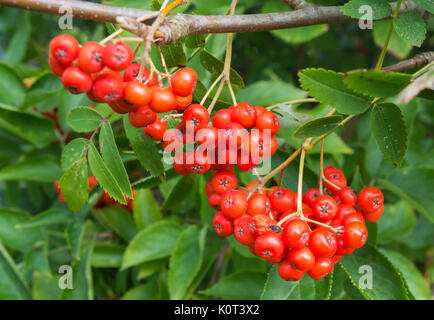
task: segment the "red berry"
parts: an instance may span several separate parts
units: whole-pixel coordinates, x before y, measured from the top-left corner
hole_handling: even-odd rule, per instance
[[[268,110],[267,109],[261,106],[256,106],[254,107],[257,117],[264,112]]]
[[[358,248],[362,247],[366,242],[368,236],[368,232],[366,227],[364,224],[357,222],[353,222],[345,226],[343,236],[343,240],[346,246],[357,249]]]
[[[118,42],[113,44],[109,43],[103,50],[102,55],[103,61],[106,66],[113,70],[119,71],[123,70],[128,67],[131,63],[133,59],[133,53],[130,47],[126,44],[122,42]]]
[[[353,213],[357,213],[357,210],[352,206],[348,204],[342,204],[338,206],[338,209],[336,214],[334,218],[334,220],[338,220],[342,221],[346,216]]]
[[[184,112],[183,117],[183,121],[187,123],[187,122],[191,121],[194,127],[194,131],[208,127],[208,125],[210,118],[209,114],[206,108],[198,104],[193,104],[188,107]]]
[[[234,221],[234,235],[237,240],[242,244],[247,245],[253,245],[255,241],[256,237],[256,235],[255,231],[256,227],[252,217],[246,214],[244,215]]]
[[[92,87],[92,80],[90,76],[86,72],[82,71],[79,67],[75,66],[70,66],[64,70],[61,77],[61,81],[63,85],[67,90],[73,94],[78,94],[88,92]]]
[[[221,199],[221,195],[216,193],[214,193],[210,195],[208,201],[210,205],[214,210],[219,211],[221,210],[221,205],[220,207]]]
[[[64,70],[70,66],[71,65],[64,65],[59,62],[52,54],[50,54],[49,59],[49,64],[51,69],[53,73],[54,74],[59,77],[63,74]]]
[[[303,271],[294,266],[293,262],[289,259],[286,259],[279,263],[278,268],[278,273],[281,278],[286,281],[297,281],[301,279],[305,274],[305,271]]]
[[[310,277],[315,280],[319,280],[323,278],[329,274],[333,271],[334,263],[334,261],[330,258],[316,258],[315,264],[312,269],[311,269],[307,272]]]
[[[298,269],[305,271],[312,269],[315,263],[315,257],[311,250],[307,247],[303,247],[303,248],[291,250],[289,254],[289,258],[295,265]]]
[[[137,81],[131,81],[126,84],[124,90],[124,99],[128,102],[134,105],[139,106],[143,106],[147,105],[151,102],[152,92],[150,88]]]
[[[211,165],[211,159],[208,157],[209,156],[200,150],[196,150],[186,155],[186,157],[187,161],[185,165],[186,170],[191,173],[195,173],[198,174],[203,173],[209,170]]]
[[[223,129],[225,125],[231,123],[232,121],[232,113],[230,110],[226,109],[222,109],[218,111],[217,111],[212,120],[212,126],[218,129]]]
[[[250,156],[248,152],[247,152],[243,149],[238,149],[237,155],[237,159],[236,163],[238,168],[243,171],[248,171],[256,167],[260,164],[261,160],[261,158],[254,158]]]
[[[355,206],[357,202],[357,196],[353,190],[349,187],[348,186],[343,188],[339,191],[339,197],[342,203],[342,204],[346,204],[350,205]]]
[[[384,200],[382,192],[378,189],[374,187],[366,187],[359,193],[358,197],[358,201],[357,201],[359,206],[363,212],[371,212],[376,211],[382,207],[383,205]]]
[[[324,169],[324,175],[326,179],[330,182],[336,186],[333,186],[327,182],[325,182],[325,186],[328,190],[332,192],[336,192],[343,188],[347,185],[347,182],[345,177],[342,171],[332,166],[329,166]]]
[[[50,43],[50,52],[58,62],[64,65],[68,65],[72,63],[77,57],[79,50],[79,44],[77,40],[71,35],[65,34],[55,36]]]
[[[175,129],[171,129],[166,131],[163,137],[163,148],[165,152],[171,153],[176,152],[182,149],[183,147],[183,138],[182,134],[179,130]]]
[[[114,112],[121,114],[125,114],[130,112],[129,106],[128,106],[124,103],[122,99],[121,100],[110,102],[108,102],[108,104]]]
[[[231,190],[223,194],[221,202],[221,206],[223,213],[229,217],[234,219],[239,217],[246,213],[247,207],[247,202],[246,195],[242,192],[238,190]]]
[[[250,156],[255,158],[260,157],[267,157],[272,155],[272,151],[276,150],[277,143],[275,140],[273,144],[273,137],[269,134],[254,129],[249,133],[244,141],[244,145],[243,146],[246,151],[249,152]]]
[[[232,121],[235,122],[239,123],[241,125],[245,128],[249,128],[255,126],[256,120],[256,112],[252,105],[248,103],[237,103],[239,104],[235,105],[232,111]]]
[[[214,187],[215,192],[222,194],[228,191],[235,189],[237,186],[237,179],[234,173],[224,170],[223,170],[219,172],[215,174],[215,175],[212,179],[213,189]]]
[[[338,235],[340,236],[337,236],[337,246],[336,255],[340,255],[341,256],[350,254],[354,252],[354,248],[348,247],[345,242],[342,235]]]
[[[303,197],[303,201],[308,204],[308,205],[312,207],[314,202],[316,199],[316,198],[320,196],[320,192],[319,189],[315,188],[312,188],[308,190],[307,191]]]
[[[226,124],[223,128],[223,130],[219,130],[219,147],[226,147],[233,151],[241,146],[246,137],[246,131],[244,127],[238,123],[233,122]]]
[[[327,221],[332,220],[335,216],[337,212],[338,208],[338,206],[333,198],[327,195],[323,195],[318,197],[317,197],[313,204],[312,209],[312,211],[315,217],[320,221]]]
[[[215,148],[217,144],[218,134],[218,132],[216,128],[212,127],[207,127],[197,131],[195,138],[197,145],[202,149],[206,149],[210,150]]]
[[[295,195],[291,190],[283,188],[280,188],[275,191],[269,196],[271,204],[272,209],[278,212],[278,213],[282,213],[288,210],[295,208],[296,204],[296,199]]]
[[[215,215],[213,219],[213,225],[216,232],[218,234],[221,236],[230,236],[233,232],[233,220],[224,215],[221,211],[220,211],[215,214]]]
[[[284,227],[282,234],[282,238],[286,246],[291,249],[296,249],[304,247],[308,244],[311,232],[309,227],[307,223],[297,218],[288,222]]]
[[[212,193],[216,192],[213,186],[213,179],[211,179],[207,181],[205,185],[205,194],[209,197]]]
[[[177,104],[177,108],[175,108],[179,111],[182,111],[186,109],[190,104],[191,106],[192,100],[192,95],[191,95],[184,97],[176,96]]]
[[[365,224],[364,219],[362,214],[358,212],[349,214],[346,216],[344,218],[341,222],[342,225],[345,226],[354,222]]]
[[[117,101],[123,97],[123,84],[119,76],[112,73],[103,73],[94,80],[92,88],[92,92],[93,96],[99,100],[107,103]]]
[[[248,209],[249,214],[254,215],[260,214],[265,215],[269,213],[271,208],[271,205],[268,197],[265,195],[256,192],[249,198],[248,203]]]
[[[371,212],[363,212],[364,219],[369,222],[375,222],[379,220],[384,210],[384,205],[383,205],[375,211]]]
[[[133,81],[135,80],[139,80],[138,77],[140,71],[141,65],[139,64],[130,64],[125,70],[123,76],[124,81],[127,82]],[[144,67],[143,72],[143,76],[142,83],[146,83],[147,87],[152,87],[157,86],[158,82],[156,75],[154,73],[152,78],[148,78],[150,77],[150,72],[148,68]]]
[[[162,113],[174,110],[177,108],[178,103],[175,95],[173,94],[171,90],[167,88],[155,87],[152,90],[152,96],[150,104],[151,109],[152,109],[157,113]]]
[[[280,236],[276,232],[270,231],[258,237],[255,241],[255,250],[261,258],[265,259],[268,263],[279,263],[282,259],[284,254],[285,248]]]
[[[270,130],[272,136],[278,132],[280,125],[279,121],[277,117],[273,112],[269,111],[264,111],[257,117],[256,122],[256,128],[262,130]]]
[[[104,63],[102,59],[103,46],[97,42],[91,41],[85,43],[80,49],[78,55],[78,63],[81,69],[89,73],[93,73],[98,72],[104,67]]]
[[[185,166],[186,160],[186,153],[184,152],[180,152],[174,156],[173,163],[172,162],[173,167],[179,174],[183,175],[187,175],[191,172],[187,171],[187,170]]]
[[[174,75],[171,80],[171,87],[174,94],[178,96],[184,97],[188,96],[192,94],[196,87],[197,81],[197,75],[194,70],[190,68],[185,67],[178,70]]]
[[[337,239],[335,233],[327,227],[320,227],[312,232],[310,236],[309,242],[309,246],[315,256],[324,258],[331,257],[334,255],[337,249]]]
[[[271,230],[270,229],[270,228],[273,224],[273,222],[268,215],[256,215],[252,217],[252,219],[255,225],[255,231],[257,236],[262,235]]]
[[[157,117],[155,113],[147,106],[143,106],[136,109],[136,110],[129,113],[129,121],[134,127],[139,128],[144,127],[151,124],[155,121]]]
[[[163,120],[159,117],[157,117],[155,121],[151,124],[146,126],[143,128],[145,135],[149,138],[154,141],[160,141],[163,139],[167,126],[166,127],[166,122],[160,121]]]

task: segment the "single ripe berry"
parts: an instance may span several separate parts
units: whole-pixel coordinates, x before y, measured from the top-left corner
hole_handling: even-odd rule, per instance
[[[122,98],[121,100],[110,102],[108,104],[114,112],[121,114],[125,114],[130,112],[129,106],[127,106],[124,104]]]
[[[273,144],[273,138],[271,135],[255,129],[253,129],[247,136],[245,140],[243,146],[246,151],[253,157],[257,158],[258,157],[267,157],[272,155],[272,149],[274,143],[274,149],[276,149],[277,143],[275,140]]]
[[[267,109],[261,106],[256,106],[254,107],[257,117],[259,117],[263,112],[267,111]]]
[[[101,101],[109,103],[110,102],[117,101],[123,97],[123,83],[119,77],[112,73],[103,73],[94,80],[92,88],[92,93],[95,97]]]
[[[205,172],[209,170],[211,165],[211,160],[208,155],[200,150],[196,150],[187,154],[186,157],[187,160],[185,166],[186,170],[191,173],[200,174]]]
[[[279,235],[273,231],[270,231],[258,237],[255,241],[255,250],[261,258],[265,259],[268,262],[273,264],[278,263],[282,260],[284,254],[285,248],[284,244]]]
[[[298,269],[305,271],[312,269],[315,263],[315,257],[311,250],[307,247],[303,247],[303,248],[291,250],[289,254],[289,258],[295,265]]]
[[[209,196],[208,201],[210,205],[213,209],[217,211],[221,211],[221,205],[220,207],[221,199],[221,195],[216,193],[214,193]]]
[[[304,196],[303,197],[303,201],[312,207],[314,202],[316,199],[316,198],[320,196],[320,192],[319,189],[315,188],[310,188],[312,189],[307,190]]]
[[[173,76],[171,80],[171,87],[174,94],[178,96],[184,97],[188,96],[192,94],[196,87],[197,81],[197,75],[194,70],[190,68],[185,67],[178,70]]]
[[[88,92],[92,87],[92,80],[90,76],[86,72],[82,71],[79,67],[75,66],[71,66],[65,69],[61,77],[61,81],[63,85],[67,90],[73,94],[78,94]]]
[[[213,219],[213,225],[216,232],[218,234],[221,236],[230,236],[233,232],[233,220],[224,215],[221,211],[220,211],[215,214],[215,215]]]
[[[247,202],[246,195],[242,192],[238,190],[230,190],[222,195],[221,206],[223,213],[229,217],[235,219],[241,216],[246,213],[247,207]]]
[[[313,253],[317,257],[324,257],[322,258],[332,257],[336,253],[337,247],[337,241],[335,233],[327,227],[320,227],[312,232],[310,236],[309,242],[309,246]]]
[[[191,106],[192,100],[192,95],[190,95],[185,97],[177,96],[176,95],[177,104],[177,108],[175,108],[179,111],[182,111],[186,109],[190,104]]]
[[[353,222],[345,226],[343,235],[343,239],[346,246],[357,249],[358,248],[362,247],[366,242],[368,236],[368,232],[366,226],[363,224],[359,222]]]
[[[332,166],[327,166],[324,170],[324,175],[327,180],[333,184],[334,185],[332,185],[326,181],[325,186],[329,191],[333,192],[337,192],[341,189],[345,187],[347,183],[346,179],[342,171]]]
[[[384,205],[383,205],[375,211],[371,212],[363,212],[364,219],[367,221],[372,223],[378,221],[380,218],[384,210]]]
[[[187,123],[189,122],[193,124],[194,131],[208,127],[208,124],[210,120],[210,117],[208,112],[206,108],[198,104],[193,104],[188,107],[184,112],[183,117],[183,121]]]
[[[235,189],[237,186],[237,179],[234,173],[224,170],[219,171],[221,172],[216,173],[212,179],[212,184],[215,191],[216,192],[222,194],[228,191]]]
[[[144,132],[145,135],[149,138],[154,141],[160,141],[163,139],[166,128],[167,130],[166,122],[163,122],[161,118],[157,117],[155,121],[151,124],[146,126],[143,128]]]
[[[186,153],[184,152],[179,152],[174,156],[172,165],[176,172],[177,171],[179,174],[183,175],[187,175],[191,172],[188,172],[185,166],[186,162]]]
[[[113,70],[119,71],[123,70],[128,67],[131,63],[133,59],[133,53],[130,47],[126,44],[122,42],[118,42],[113,44],[111,43],[106,45],[106,46],[103,50],[102,55],[103,61],[106,66]]]
[[[252,217],[252,219],[255,225],[255,231],[257,236],[263,235],[264,234],[269,231],[270,231],[270,228],[273,224],[274,223],[268,215],[256,215]]]
[[[331,196],[326,195],[322,195],[318,197],[317,197],[313,204],[312,209],[312,211],[315,217],[320,221],[327,221],[332,220],[335,216],[337,212],[338,208],[338,206],[336,202]]]
[[[50,43],[50,51],[53,56],[60,64],[67,65],[71,64],[77,57],[79,50],[79,44],[75,37],[71,35],[65,34],[55,36]]]
[[[270,130],[271,135],[273,135],[277,133],[279,129],[280,125],[279,121],[277,117],[273,112],[269,111],[264,111],[257,117],[256,122],[256,128],[260,130]]]
[[[266,195],[255,192],[249,199],[248,202],[248,213],[252,215],[259,215],[257,214],[265,215],[269,213],[271,209],[271,205],[269,199]]]
[[[234,151],[242,145],[246,137],[246,131],[244,127],[238,123],[232,122],[227,124],[218,132],[219,134],[218,141],[219,139],[219,147],[224,146],[228,148],[232,151]]]
[[[250,156],[250,154],[243,149],[238,149],[237,154],[237,159],[236,163],[238,168],[243,171],[249,171],[258,166],[261,162],[261,158],[254,158]]]
[[[156,120],[157,116],[148,106],[143,106],[136,109],[136,110],[129,113],[129,121],[133,126],[137,128],[141,128],[151,124]]]
[[[211,150],[216,148],[218,141],[218,132],[216,128],[212,127],[207,127],[199,130],[197,132],[195,136],[195,140],[198,146],[202,149],[206,149]]]
[[[154,87],[152,90],[152,96],[150,104],[150,107],[157,113],[162,113],[171,111],[176,109],[177,107],[177,102],[176,97],[172,92],[170,89],[166,88],[158,87]]]
[[[359,193],[357,202],[359,206],[363,212],[372,212],[377,210],[383,206],[384,198],[382,192],[378,189],[374,187],[366,187]]]
[[[272,209],[278,212],[278,213],[282,213],[286,211],[294,208],[296,204],[296,196],[291,190],[283,188],[280,188],[275,191],[269,196],[271,204]]]
[[[334,263],[332,259],[330,258],[316,258],[315,264],[312,269],[311,269],[307,272],[310,277],[315,280],[319,280],[323,278],[329,274],[333,271]]]
[[[287,247],[291,249],[296,249],[304,247],[308,244],[311,232],[309,227],[307,223],[297,218],[293,218],[295,219],[290,221],[284,226],[282,233],[282,239]]]
[[[305,274],[305,271],[303,271],[294,266],[293,262],[289,259],[286,259],[279,263],[278,268],[278,273],[281,278],[286,281],[297,281],[301,279]]]
[[[78,55],[78,63],[81,69],[89,73],[95,73],[101,71],[104,66],[104,63],[102,59],[103,46],[97,42],[91,41],[85,43],[80,49]]]
[[[364,218],[362,214],[358,212],[354,213],[352,213],[344,217],[345,218],[341,221],[341,225],[345,226],[354,222],[356,222],[360,223],[364,225],[365,223]]]
[[[126,82],[137,80],[139,81],[139,76],[141,65],[139,64],[130,64],[125,70],[123,76],[123,80]],[[151,79],[150,76],[150,72],[148,68],[144,67],[143,70],[142,83],[144,83],[149,87],[153,87],[158,85],[158,80],[155,74],[154,73]]]
[[[225,125],[226,125],[232,122],[232,112],[228,109],[222,109],[218,111],[217,111],[212,120],[212,126],[218,129],[223,129]]]
[[[70,66],[71,65],[66,65],[62,64],[51,54],[50,53],[49,59],[49,63],[52,73],[59,77],[63,74],[64,70]]]
[[[249,128],[255,126],[256,120],[256,112],[252,105],[248,103],[239,103],[234,106],[231,116],[233,122],[237,122],[245,128]]]
[[[338,210],[334,218],[334,220],[344,221],[342,220],[348,215],[353,213],[357,213],[357,211],[352,205],[346,204],[341,204],[338,206]]]
[[[348,186],[343,188],[339,191],[339,197],[342,203],[343,204],[347,204],[353,206],[355,206],[357,202],[357,196],[353,190],[349,187]]]
[[[143,106],[147,105],[151,102],[152,92],[150,88],[137,81],[132,81],[127,83],[126,84],[124,90],[124,98],[125,100],[133,105],[139,106]]]
[[[247,214],[244,214],[239,218],[234,221],[234,235],[237,240],[242,244],[249,246],[249,245],[253,245],[256,239],[256,235],[255,231],[256,227],[254,222],[251,216]]]

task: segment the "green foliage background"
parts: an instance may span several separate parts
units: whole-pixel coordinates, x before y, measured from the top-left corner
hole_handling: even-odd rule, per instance
[[[267,32],[239,34],[235,35],[231,79],[235,85],[237,100],[265,106],[307,97],[308,93],[300,88],[299,76],[303,87],[323,103],[280,107],[282,127],[278,134],[280,149],[273,158],[273,167],[282,162],[303,141],[292,135],[303,122],[325,116],[333,105],[342,114],[357,113],[355,119],[327,139],[325,162],[342,168],[353,188],[357,191],[367,185],[381,186],[386,200],[386,209],[379,222],[369,225],[369,244],[338,264],[333,274],[318,282],[306,277],[295,283],[286,283],[278,277],[276,268],[255,257],[232,238],[224,239],[214,233],[211,222],[213,214],[203,190],[208,175],[179,177],[163,163],[153,143],[143,139],[139,133],[115,116],[105,123],[100,134],[110,149],[99,155],[97,138],[89,148],[89,161],[80,161],[81,172],[88,170],[105,178],[104,189],[119,199],[131,192],[128,179],[137,192],[133,215],[119,206],[93,209],[102,189],[76,196],[69,207],[57,200],[53,185],[77,160],[88,143],[80,132],[93,131],[109,110],[105,105],[96,105],[97,113],[87,108],[90,103],[86,96],[73,96],[63,89],[59,80],[50,73],[47,60],[49,40],[60,33],[55,16],[0,7],[0,299],[202,299],[214,298],[239,299],[431,299],[434,274],[433,255],[434,187],[434,151],[433,147],[434,105],[427,94],[416,98],[406,105],[375,107],[384,109],[390,117],[397,142],[392,153],[386,151],[389,144],[377,144],[376,137],[385,135],[373,110],[366,111],[373,97],[385,98],[383,102],[394,102],[397,95],[408,82],[405,75],[396,75],[403,84],[397,92],[396,81],[386,80],[374,96],[370,87],[356,81],[359,77],[340,79],[340,75],[316,69],[297,75],[298,71],[307,68],[320,68],[341,72],[374,67],[390,21],[376,21],[373,30],[360,30],[356,23],[317,26]],[[205,46],[187,65],[197,71],[200,81],[194,99],[198,101],[220,71],[226,43],[226,35],[215,34],[204,43],[205,37],[197,36],[163,49],[169,66],[184,65],[187,57],[199,47]],[[417,32],[407,41],[394,30],[384,66],[434,48],[434,19],[425,21],[427,33],[421,47],[412,47],[423,34]],[[113,26],[75,19],[72,33],[81,43],[91,40],[99,41],[112,31]],[[355,105],[353,100],[338,101],[336,96],[322,98],[325,91],[315,92],[327,76],[336,81],[356,99],[368,102],[365,109],[346,111]],[[199,14],[225,14],[229,8],[230,0],[193,0],[191,5],[176,10]],[[236,13],[275,12],[289,10],[280,0],[240,0]],[[315,148],[308,154],[304,189],[316,186],[319,167],[319,149]],[[58,285],[60,265],[72,265],[74,290],[60,290]],[[359,289],[359,267],[368,264],[374,269],[373,289]],[[151,1],[134,0],[105,0],[106,4],[151,9]],[[294,162],[286,171],[284,185],[294,190],[297,186],[298,163]],[[58,119],[64,135],[56,133],[54,122],[33,111],[33,106],[44,112],[58,108]],[[229,91],[224,91],[217,106],[221,108],[230,105]],[[72,183],[80,187],[81,180],[64,175],[65,185]],[[323,1],[314,2],[325,5],[344,5],[347,1]],[[240,182],[247,183],[255,178],[248,174],[239,174]],[[67,133],[73,138],[73,145],[65,146]],[[298,131],[298,137],[312,132],[305,128]],[[429,1],[420,0],[417,4],[427,9]],[[154,178],[164,173],[165,181]]]

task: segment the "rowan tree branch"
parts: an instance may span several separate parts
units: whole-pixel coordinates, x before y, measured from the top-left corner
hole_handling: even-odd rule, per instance
[[[383,68],[383,71],[390,72],[398,72],[427,65],[433,61],[434,61],[434,51],[428,51],[430,52],[425,52],[417,55],[410,59],[404,60],[400,62]]]
[[[304,0],[281,0],[294,10],[297,10],[305,6],[310,5]]]
[[[319,6],[307,5],[300,9],[287,12],[261,14],[237,15],[232,16],[224,15],[203,15],[169,14],[165,19],[156,33],[157,39],[162,44],[167,44],[182,39],[191,34],[216,33],[233,33],[267,31],[271,30],[323,24],[343,23],[357,20],[343,14],[338,6]],[[117,23],[119,18],[128,21],[149,15],[149,19],[143,22],[148,25],[152,23],[158,15],[158,12],[111,6],[84,1],[70,0],[0,0],[0,5],[59,15],[64,14],[64,11],[58,12],[62,8],[71,9],[74,17],[82,19]],[[142,23],[130,23],[131,31],[141,36],[147,30]],[[422,11],[411,0],[403,1],[401,11],[415,10]],[[300,0],[290,2],[300,3]],[[396,2],[391,6],[395,8]]]

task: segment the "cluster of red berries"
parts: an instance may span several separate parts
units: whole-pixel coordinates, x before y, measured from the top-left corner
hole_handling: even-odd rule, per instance
[[[192,103],[192,95],[197,85],[197,75],[195,71],[189,68],[183,68],[177,71],[170,79],[170,88],[159,87],[156,74],[151,75],[147,68],[143,67],[141,78],[139,80],[141,65],[133,63],[133,53],[130,47],[122,42],[109,43],[105,46],[93,41],[87,42],[80,47],[78,41],[71,35],[64,34],[55,37],[50,44],[50,51],[49,62],[53,73],[61,78],[61,82],[67,90],[74,94],[86,93],[90,100],[99,103],[107,103],[114,112],[122,114],[128,113],[130,122],[134,127],[143,128],[146,135],[154,141],[161,141],[166,130],[166,124],[157,114],[176,110],[181,112]]]
[[[192,104],[184,111],[182,120],[178,125],[176,129],[168,130],[164,140],[163,146],[170,152],[179,152],[174,156],[173,166],[176,171],[183,175],[191,173],[204,173],[210,169],[215,170],[229,169],[233,171],[235,163],[241,171],[248,171],[259,165],[263,157],[269,157],[276,152],[278,145],[274,135],[278,132],[280,124],[276,115],[260,106],[253,107],[250,103],[238,103],[228,108],[216,112],[210,123],[210,116],[206,108],[198,104]],[[182,151],[185,146],[191,144],[195,145],[190,152]]]
[[[278,264],[278,272],[281,278],[288,281],[297,281],[307,273],[311,278],[318,280],[331,273],[335,264],[345,255],[351,254],[354,250],[363,246],[367,239],[368,233],[365,221],[374,222],[378,220],[384,210],[382,192],[374,187],[366,187],[358,195],[349,187],[343,172],[332,166],[324,168],[325,186],[328,194],[321,195],[319,189],[309,189],[302,197],[302,213],[297,212],[297,194],[288,189],[275,187],[259,189],[258,182],[251,182],[244,188],[237,188],[238,182],[233,172],[226,170],[220,170],[206,183],[205,190],[211,206],[218,211],[214,216],[213,223],[216,232],[222,236],[229,236],[233,234],[240,243],[247,246],[253,254],[264,259],[270,263]]]
[[[132,199],[125,196],[126,204],[124,205],[117,202],[117,201],[110,197],[108,193],[104,191],[101,196],[96,203],[94,207],[100,208],[109,205],[118,205],[123,207],[131,212],[133,211],[135,194],[137,192],[133,189],[133,197]],[[59,201],[66,203],[59,184],[61,183],[59,181],[55,181],[53,185],[56,192],[57,192]],[[93,176],[88,176],[89,191],[90,191],[99,184],[98,180]]]

